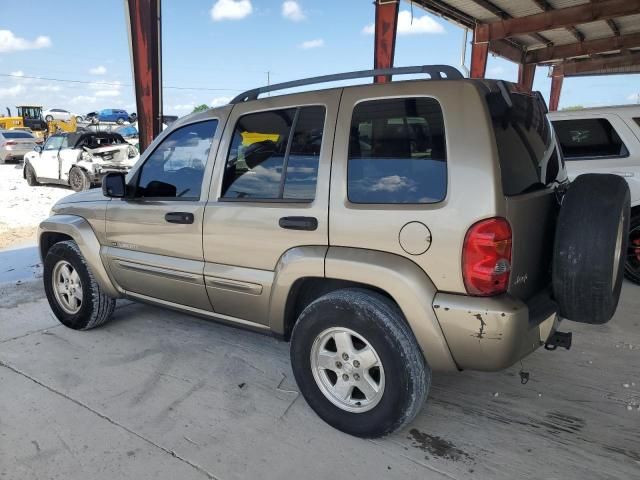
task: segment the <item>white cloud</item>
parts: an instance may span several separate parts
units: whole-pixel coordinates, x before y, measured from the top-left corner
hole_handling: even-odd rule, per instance
[[[297,1],[292,0],[288,0],[283,2],[282,7],[282,16],[290,20],[295,22],[305,20],[306,16]]]
[[[97,97],[116,97],[120,95],[120,90],[118,89],[107,89],[105,90],[100,90],[96,91],[94,95]]]
[[[89,69],[89,73],[92,75],[103,75],[107,73],[107,70],[105,66],[99,65],[99,66]]]
[[[394,192],[401,189],[407,189],[407,188],[411,191],[415,191],[415,182],[407,177],[395,175],[391,175],[393,176],[382,177],[374,184],[368,189],[374,191],[379,191]]]
[[[35,90],[39,91],[48,92],[57,92],[62,90],[62,87],[58,85],[53,85],[46,84],[46,85],[35,86]]]
[[[425,34],[440,34],[445,32],[444,27],[430,16],[427,14],[420,17],[412,17],[411,11],[406,10],[399,12],[398,17],[397,33],[400,35]],[[374,34],[375,30],[375,25],[372,23],[363,28],[362,33],[367,34]]]
[[[10,72],[10,75],[16,77],[22,77],[24,76],[24,72],[21,70],[16,71]]]
[[[299,45],[299,48],[306,49],[318,48],[324,46],[324,40],[322,39],[315,39],[313,40],[305,41]]]
[[[635,93],[628,96],[627,99],[629,101],[637,103],[640,103],[640,93]]]
[[[228,104],[232,99],[233,98],[229,97],[221,96],[222,97],[217,97],[211,100],[210,105],[213,108]]]
[[[94,97],[90,96],[81,95],[79,96],[74,97],[68,102],[75,105],[79,105],[90,104],[94,103],[98,100]]]
[[[229,20],[237,20],[245,18],[252,13],[253,8],[250,0],[217,0],[209,12],[214,21]]]
[[[6,53],[11,52],[45,48],[49,47],[53,44],[48,36],[39,36],[34,40],[30,41],[23,38],[17,37],[11,30],[0,30],[0,52]]]
[[[192,111],[195,107],[195,105],[193,104],[179,104],[173,106],[173,110],[180,111]]]
[[[505,69],[501,66],[496,66],[489,69],[488,68],[487,74],[490,76],[494,76],[494,77],[502,75],[505,73]]]
[[[0,88],[0,98],[9,97],[15,97],[25,91],[25,87],[21,85],[14,85],[14,86],[6,88]]]

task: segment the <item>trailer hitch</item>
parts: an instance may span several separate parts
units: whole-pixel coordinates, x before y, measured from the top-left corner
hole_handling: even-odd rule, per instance
[[[545,343],[544,347],[546,350],[553,351],[557,349],[558,347],[562,347],[568,350],[571,348],[572,340],[572,332],[564,332],[556,331],[549,337]]]

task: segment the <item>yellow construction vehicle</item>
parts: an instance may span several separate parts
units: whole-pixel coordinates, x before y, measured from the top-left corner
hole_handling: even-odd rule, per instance
[[[12,116],[9,108],[7,108],[8,116],[0,116],[0,128],[5,130],[14,128],[19,127],[24,127],[24,125],[22,117],[16,116],[17,117]]]
[[[47,129],[48,135],[52,135],[58,133],[71,133],[77,131],[77,122],[75,116],[73,116],[68,120],[52,120],[47,123]]]

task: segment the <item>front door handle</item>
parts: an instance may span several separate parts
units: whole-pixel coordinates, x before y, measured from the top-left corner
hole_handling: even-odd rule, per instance
[[[318,227],[318,223],[317,219],[313,217],[292,216],[290,217],[283,217],[279,219],[279,226],[284,229],[299,230],[315,231]]]
[[[194,214],[187,212],[170,212],[165,214],[165,220],[170,223],[181,224],[194,224]]]

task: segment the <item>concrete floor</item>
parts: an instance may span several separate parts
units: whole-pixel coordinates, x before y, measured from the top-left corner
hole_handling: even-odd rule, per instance
[[[0,286],[0,479],[179,479],[386,478],[419,479],[640,479],[640,287],[625,283],[619,314],[606,326],[585,326],[567,323],[563,328],[574,332],[573,350],[550,353],[540,349],[524,362],[531,375],[528,385],[519,384],[519,365],[495,375],[470,372],[434,376],[428,403],[410,428],[386,438],[370,441],[350,437],[328,427],[313,413],[298,393],[288,361],[288,345],[269,337],[243,331],[145,305],[121,302],[112,322],[91,332],[78,332],[61,327],[51,315],[39,279],[21,277],[7,267],[15,257],[38,276],[37,268],[24,258],[35,258],[33,249],[24,249],[20,254],[0,255],[0,281],[14,275]]]

